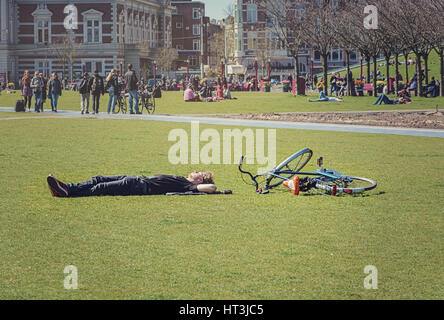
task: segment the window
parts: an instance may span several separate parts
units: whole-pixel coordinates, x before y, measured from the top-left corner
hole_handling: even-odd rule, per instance
[[[339,62],[343,60],[343,54],[342,50],[338,49],[334,49],[329,53],[328,58],[328,60],[334,62]]]
[[[357,61],[357,56],[356,52],[351,52],[350,55],[350,61],[355,61],[353,62]]]
[[[49,20],[45,20],[39,20],[37,23],[37,43],[41,43],[39,44],[45,43],[49,43]]]
[[[200,50],[200,40],[194,39],[193,42],[193,50]]]
[[[255,5],[247,5],[247,23],[257,23],[258,17],[257,10],[257,6]]]
[[[102,19],[103,13],[92,9],[82,13],[84,17],[84,43],[102,43]]]
[[[176,28],[178,29],[182,29],[183,28],[183,24],[181,22],[177,22],[176,24]]]
[[[99,34],[100,36],[100,26],[99,21],[95,20],[88,20],[87,23],[87,43],[100,43]]]
[[[51,64],[49,60],[36,60],[35,63],[35,69],[36,71],[40,71],[45,77],[49,77],[51,70]]]
[[[51,18],[53,14],[47,7],[46,4],[38,4],[36,10],[31,14],[34,18],[34,43],[43,44],[47,44],[51,43]]]
[[[190,59],[190,65],[195,67],[196,65],[197,67],[198,61],[196,56],[195,56],[191,56]]]
[[[90,60],[86,61],[82,61],[82,65],[86,66],[85,67],[85,72],[89,73],[93,73],[96,69],[98,72],[98,73],[104,75],[104,61],[96,60]]]
[[[200,19],[200,8],[193,8],[193,19]]]
[[[257,38],[258,38],[256,33],[249,33],[248,36],[248,49],[251,50],[256,50],[257,48]]]
[[[316,50],[314,53],[314,60],[316,61],[320,61],[321,59],[320,51]]]
[[[193,35],[200,35],[200,25],[193,25]]]

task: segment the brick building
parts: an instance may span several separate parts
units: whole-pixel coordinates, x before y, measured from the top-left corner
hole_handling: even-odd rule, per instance
[[[0,75],[5,75],[11,81],[17,82],[25,70],[38,70],[47,74],[56,71],[71,79],[78,78],[83,71],[90,72],[97,70],[104,76],[113,68],[126,69],[125,65],[131,62],[143,77],[151,68],[159,47],[172,47],[172,15],[174,8],[170,5],[171,1],[157,0],[77,0],[74,7],[69,5],[73,1],[65,0],[48,0],[44,1],[26,0],[0,0],[0,24],[1,28],[0,45]]]
[[[172,19],[172,46],[179,51],[178,67],[187,67],[187,61],[189,61],[190,69],[200,69],[202,63],[206,64],[208,60],[208,30],[209,18],[205,16],[205,5],[203,2],[188,0],[184,0],[180,1],[172,0],[170,4],[176,7]]]
[[[276,76],[286,77],[290,73],[294,72],[294,59],[290,57],[285,48],[281,46],[279,39],[279,35],[275,33],[274,28],[267,19],[266,13],[259,6],[261,0],[235,0],[234,34],[235,62],[242,65],[246,66],[249,74],[254,74],[253,67],[254,62],[258,60],[259,66],[259,76],[263,75],[268,66],[268,62],[271,64],[272,74]],[[313,72],[316,73],[322,71],[322,62],[319,53],[312,49],[307,47],[299,51],[299,69],[302,74],[310,73],[313,63]],[[328,61],[329,68],[335,68],[345,66],[345,52],[339,48],[334,48],[331,52]],[[304,0],[293,0],[297,10],[305,10]],[[359,53],[351,53],[350,60],[351,64],[359,62]]]

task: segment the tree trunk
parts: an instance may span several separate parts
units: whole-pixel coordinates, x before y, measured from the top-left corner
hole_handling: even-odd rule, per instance
[[[366,57],[367,65],[367,72],[366,83],[370,83],[371,64],[371,60],[370,56],[368,56]]]
[[[440,84],[441,92],[441,96],[444,97],[444,50],[442,47],[439,52],[440,60],[440,65],[441,69],[440,76],[441,79]]]
[[[390,85],[389,87],[390,81],[390,64],[389,64],[391,56],[389,55],[388,55],[384,58],[386,58],[386,84],[388,89],[390,89]]]
[[[349,77],[350,71],[350,53],[349,51],[345,51],[346,55],[346,59],[347,73],[345,79],[347,79],[347,96],[351,96],[351,89],[352,85],[351,83],[352,79],[351,78],[353,77]]]
[[[377,56],[374,56],[373,59],[373,92],[373,96],[376,97],[378,96],[377,91],[377,60]]]
[[[422,96],[422,67],[421,56],[420,54],[416,54],[417,62],[417,91],[419,92],[419,96]]]
[[[324,55],[322,55],[323,65],[323,79],[324,91],[325,95],[328,95],[328,55],[326,54]]]
[[[395,91],[397,96],[399,92],[399,81],[398,77],[399,71],[399,53],[396,53],[395,56]]]
[[[405,84],[407,85],[409,81],[409,73],[408,66],[407,62],[408,64],[408,60],[409,54],[406,52],[402,53],[404,54],[405,62]]]
[[[301,92],[300,92],[298,84],[300,71],[299,68],[299,63],[298,54],[296,54],[295,56],[294,54],[295,72],[295,84],[296,88],[295,89],[296,95],[299,95],[303,93]],[[291,89],[293,84],[291,84],[290,83]]]
[[[424,56],[424,61],[425,77],[425,85],[428,85],[429,84],[429,80],[428,63],[429,53],[425,53]]]

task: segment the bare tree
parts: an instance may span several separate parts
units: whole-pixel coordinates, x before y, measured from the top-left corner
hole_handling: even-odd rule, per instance
[[[328,81],[327,77],[328,73],[328,56],[330,53],[335,42],[335,29],[333,26],[336,20],[339,11],[332,8],[333,1],[327,0],[320,0],[318,1],[313,1],[308,4],[303,17],[302,22],[304,26],[302,34],[303,34],[304,43],[310,44],[314,50],[317,50],[321,56],[323,68],[323,74],[324,92],[328,93]]]
[[[267,21],[267,25],[279,39],[283,46],[294,60],[296,80],[298,79],[300,74],[299,65],[299,53],[305,42],[304,34],[306,28],[305,15],[305,4],[292,0],[263,0],[261,7],[265,12]],[[297,86],[298,90],[297,94],[302,94],[299,91],[299,86]]]
[[[51,45],[49,47],[50,49],[61,63],[62,64],[63,76],[64,78],[68,74],[70,75],[71,83],[73,80],[73,69],[74,61],[78,53],[80,46],[80,40],[76,41],[76,39],[71,35],[67,35],[66,37],[60,38],[54,38]]]
[[[161,48],[156,56],[156,63],[159,67],[160,70],[166,72],[172,71],[173,68],[175,63],[179,58],[178,50],[174,48],[170,48],[165,47]]]

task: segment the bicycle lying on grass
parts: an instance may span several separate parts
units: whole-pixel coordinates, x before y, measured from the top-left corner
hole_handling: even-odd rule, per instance
[[[318,158],[318,164],[319,168],[310,173],[301,171],[311,159],[313,155],[313,151],[307,148],[300,151],[294,154],[270,171],[255,175],[247,171],[243,170],[242,166],[246,158],[242,155],[239,165],[239,170],[242,175],[248,175],[252,180],[255,187],[258,194],[267,194],[273,189],[278,187],[284,183],[292,181],[293,185],[292,191],[296,196],[301,192],[308,192],[313,191],[322,195],[335,196],[343,194],[360,194],[375,189],[377,185],[375,181],[366,178],[344,175],[334,170],[323,168],[323,158]],[[262,182],[257,181],[262,178]],[[299,177],[306,176],[303,178]]]

